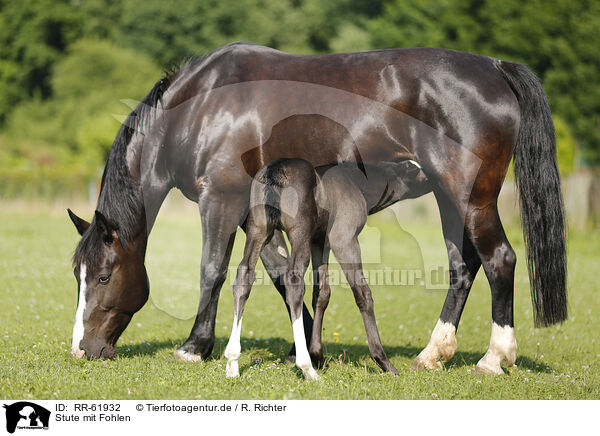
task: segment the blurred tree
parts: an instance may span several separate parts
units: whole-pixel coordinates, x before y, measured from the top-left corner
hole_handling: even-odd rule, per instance
[[[0,86],[0,125],[14,106],[24,100],[36,96],[47,98],[50,94],[50,79],[52,66],[69,44],[73,42],[81,33],[82,17],[78,11],[71,7],[69,0],[4,0],[0,6]]]
[[[556,133],[557,153],[557,159],[560,172],[562,177],[568,176],[570,174],[575,170],[575,160],[577,144],[575,138],[570,129],[561,117],[554,117],[554,121]]]
[[[523,63],[529,66],[542,80],[553,110],[567,122],[582,145],[584,157],[589,163],[600,164],[600,50],[600,1],[586,1],[556,0],[550,3],[542,0],[505,0],[501,2],[490,0],[460,0],[440,2],[432,0],[386,0],[381,15],[369,20],[366,27],[374,48],[428,46],[436,46],[468,51]]]
[[[53,97],[44,101],[38,98],[22,103],[9,118],[7,129],[7,135],[17,141],[24,137],[37,144],[44,143],[53,149],[62,149],[87,161],[93,168],[101,164],[111,146],[119,126],[119,122],[113,118],[112,114],[125,114],[131,112],[128,107],[120,103],[120,99],[141,99],[160,77],[160,69],[148,56],[126,49],[118,48],[109,42],[100,40],[80,40],[72,46],[67,56],[56,65],[52,83]]]
[[[600,2],[589,0],[556,0],[552,2],[537,0],[349,0],[240,0],[234,2],[211,0],[192,1],[126,0],[115,2],[108,0],[0,0],[0,127],[9,132],[1,143],[3,148],[41,150],[60,159],[81,150],[107,150],[118,125],[106,114],[126,112],[117,99],[142,97],[158,77],[158,68],[176,64],[184,57],[201,54],[234,40],[248,40],[295,53],[314,53],[396,47],[437,46],[473,52],[528,64],[542,79],[554,112],[563,121],[557,121],[557,132],[570,131],[580,145],[584,159],[590,163],[600,163]]]

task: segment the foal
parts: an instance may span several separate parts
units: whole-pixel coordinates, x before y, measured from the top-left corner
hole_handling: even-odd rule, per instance
[[[296,364],[309,380],[320,380],[311,363],[311,355],[316,362],[322,363],[321,331],[324,312],[328,303],[330,293],[327,281],[327,270],[329,250],[333,251],[350,285],[364,322],[371,356],[383,370],[398,373],[387,357],[381,343],[375,319],[371,291],[363,275],[360,249],[357,238],[365,223],[368,215],[402,199],[420,196],[431,189],[428,180],[417,164],[412,161],[396,163],[362,164],[349,163],[313,168],[311,164],[301,159],[276,159],[260,169],[251,185],[250,208],[246,226],[247,237],[243,258],[238,268],[233,290],[235,303],[233,327],[225,353],[227,360],[226,377],[239,376],[240,336],[243,312],[255,277],[255,266],[262,249],[272,236],[275,228],[287,232],[291,248],[287,270],[284,276],[287,303],[290,307],[294,340],[296,348]],[[315,274],[315,290],[313,294],[313,307],[315,314],[310,356],[307,349],[302,318],[302,303],[305,290],[303,278],[312,255]]]

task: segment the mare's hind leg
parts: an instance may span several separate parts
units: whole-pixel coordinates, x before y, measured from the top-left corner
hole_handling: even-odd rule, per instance
[[[457,348],[456,332],[470,290],[481,263],[478,255],[464,227],[464,220],[459,214],[456,208],[443,192],[436,189],[435,193],[440,211],[444,236],[449,258],[450,283],[446,299],[439,318],[427,347],[418,356],[410,369],[432,369],[441,367],[440,357],[446,362],[452,358]]]
[[[290,308],[294,340],[296,348],[296,364],[303,372],[307,380],[320,380],[319,376],[313,368],[307,346],[303,322],[302,304],[305,290],[305,286],[303,278],[310,260],[310,238],[309,233],[296,228],[288,233],[292,250],[288,269],[285,274],[286,296],[287,301]]]
[[[328,279],[328,269],[329,247],[325,242],[324,238],[320,238],[316,241],[314,241],[311,247],[311,254],[313,266],[313,282],[314,280],[312,303],[314,314],[314,321],[312,333],[312,338],[310,344],[309,353],[313,361],[318,368],[322,367],[324,363],[324,358],[322,348],[322,329],[324,313],[328,305],[330,297],[330,289]]]
[[[514,287],[514,274],[516,262],[516,256],[506,237],[495,205],[478,209],[472,209],[467,215],[466,225],[473,239],[491,288],[492,298],[492,330],[489,348],[486,354],[477,364],[477,371],[490,374],[504,374],[500,364],[506,363],[507,367],[514,365],[517,353],[517,344],[514,332],[513,309]]]
[[[252,285],[255,279],[255,267],[261,250],[267,239],[267,233],[253,226],[248,232],[247,240],[245,246],[243,258],[238,267],[236,278],[233,288],[234,302],[234,316],[231,335],[224,354],[227,360],[226,371],[226,376],[230,378],[239,376],[239,365],[238,363],[241,352],[241,348],[240,339],[243,314],[245,305],[250,293]]]
[[[468,236],[480,260],[490,285],[492,297],[492,332],[488,352],[477,364],[478,372],[494,374],[503,374],[501,364],[505,362],[509,367],[513,365],[516,359],[517,345],[514,333],[513,310],[514,284],[514,273],[516,261],[516,256],[507,239],[497,211],[497,190],[490,188],[502,182],[482,175],[480,179],[475,180],[468,202],[463,199],[455,202],[458,211],[464,218],[464,225]],[[461,198],[460,193],[454,193],[452,198]],[[479,174],[487,174],[488,172],[480,168]]]
[[[348,232],[336,231],[335,225],[329,235],[329,240],[332,250],[336,257],[346,277],[353,292],[356,303],[361,313],[367,336],[368,344],[371,356],[375,361],[383,370],[398,374],[398,371],[389,360],[383,348],[379,335],[374,312],[374,303],[372,297],[371,291],[363,275],[360,248],[357,238],[353,235],[348,237]]]

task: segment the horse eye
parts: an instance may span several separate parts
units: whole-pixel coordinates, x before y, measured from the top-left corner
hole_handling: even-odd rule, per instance
[[[100,276],[98,280],[99,283],[104,285],[108,283],[110,279],[110,275],[106,276]]]

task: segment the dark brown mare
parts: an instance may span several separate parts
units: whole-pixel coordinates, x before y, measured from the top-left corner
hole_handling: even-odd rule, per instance
[[[432,48],[402,49],[326,55],[295,55],[248,43],[234,43],[183,64],[177,71],[160,80],[122,125],[106,163],[96,215],[90,224],[70,213],[82,237],[73,259],[80,293],[74,329],[73,353],[81,357],[112,357],[116,341],[134,314],[146,301],[149,289],[144,260],[147,239],[161,204],[170,189],[177,188],[198,204],[202,220],[201,299],[190,337],[176,351],[177,357],[188,360],[207,358],[212,350],[218,297],[225,278],[237,227],[244,225],[248,209],[250,181],[259,168],[275,158],[302,158],[317,166],[346,161],[369,162],[412,160],[418,162],[431,182],[439,207],[449,258],[451,285],[431,341],[415,361],[414,368],[434,368],[452,357],[456,348],[455,332],[475,276],[482,265],[491,287],[493,327],[489,350],[477,365],[480,371],[502,374],[501,363],[513,364],[517,355],[513,326],[513,294],[516,257],[506,237],[498,215],[497,198],[511,158],[515,157],[515,172],[519,188],[536,325],[549,325],[566,320],[566,264],[563,212],[552,119],[546,96],[537,77],[523,65],[468,53]],[[260,255],[280,294],[285,295],[282,278],[287,260],[287,249],[279,231]],[[304,306],[306,337],[311,337],[311,317]]]

